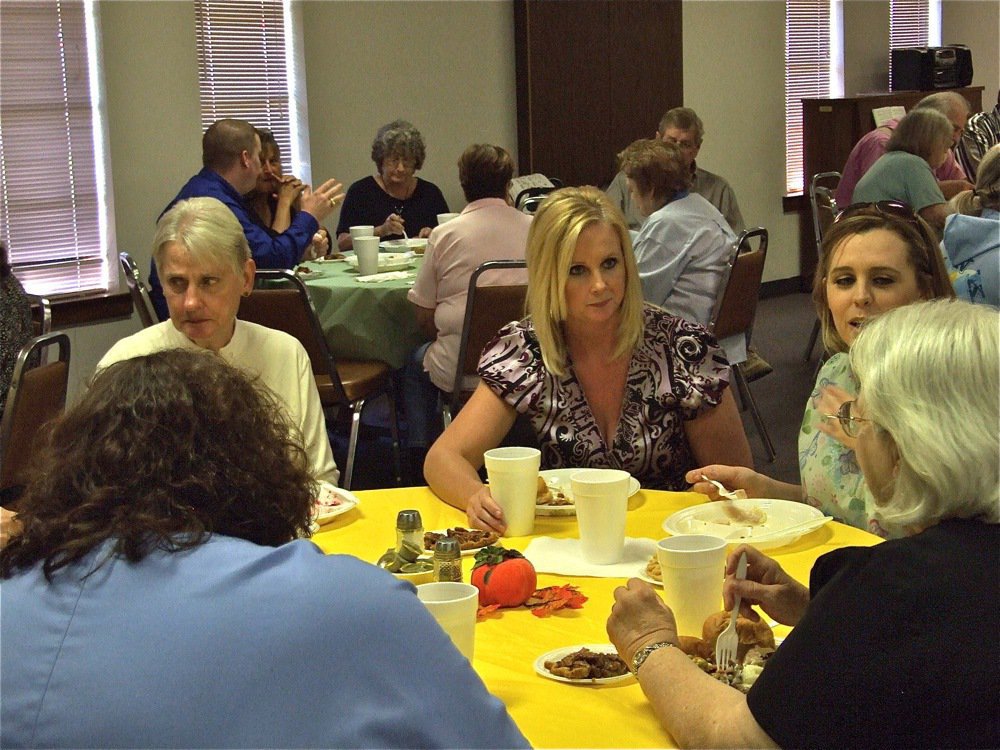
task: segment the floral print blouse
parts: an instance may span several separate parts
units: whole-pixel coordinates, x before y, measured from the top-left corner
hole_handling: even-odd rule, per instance
[[[814,406],[822,388],[831,385],[838,387],[853,395],[858,394],[858,384],[850,369],[848,354],[836,353],[821,368],[806,407],[798,440],[800,475],[806,502],[842,522],[884,537],[897,537],[903,535],[892,530],[873,517],[874,501],[864,479],[854,451],[817,428],[824,417]]]
[[[712,336],[704,328],[649,306],[644,308],[644,333],[630,360],[621,417],[610,445],[605,442],[570,361],[566,375],[559,379],[546,369],[530,318],[506,325],[484,350],[478,369],[484,383],[497,395],[529,419],[540,442],[542,468],[613,468],[628,471],[646,488],[681,491],[689,487],[683,475],[696,465],[682,424],[718,405],[729,383],[730,369],[724,354]]]

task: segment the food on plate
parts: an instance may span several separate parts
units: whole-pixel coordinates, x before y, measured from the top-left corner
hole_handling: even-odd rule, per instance
[[[751,526],[758,526],[764,524],[767,519],[767,514],[760,506],[738,506],[734,502],[727,500],[723,500],[722,503],[723,510],[726,515],[732,521],[739,524]],[[742,490],[735,490],[740,495],[739,499],[746,499],[746,493]]]
[[[624,661],[616,654],[594,652],[586,648],[582,648],[577,651],[567,655],[556,661],[544,661],[544,667],[554,675],[568,679],[579,680],[590,680],[621,676],[627,674],[629,670]]]
[[[342,260],[346,257],[344,253],[338,252],[332,252],[323,256],[323,260]]]
[[[476,553],[470,582],[479,590],[479,606],[498,605],[502,607],[516,607],[525,604],[535,591],[537,584],[537,576],[533,565],[520,552],[497,545],[485,547]]]
[[[536,505],[562,506],[571,505],[572,501],[566,496],[564,492],[557,487],[548,485],[543,477],[539,476],[537,482]]]
[[[699,668],[725,684],[746,692],[761,673],[767,660],[775,649],[774,631],[762,620],[756,623],[744,617],[737,618],[737,632],[739,639],[736,664],[720,669],[715,663],[715,646],[719,635],[729,625],[730,613],[723,611],[708,616],[703,626],[703,637],[699,639],[688,636],[679,636],[679,646]]]
[[[314,272],[309,267],[305,266],[299,266],[295,269],[295,273],[301,275],[307,275]]]
[[[331,510],[344,504],[344,499],[332,491],[320,492],[320,497],[316,500],[315,509],[319,515]]]
[[[477,529],[468,529],[461,527],[447,529],[444,533],[436,532],[424,532],[424,546],[426,550],[433,550],[439,540],[450,537],[458,540],[461,550],[468,550],[475,549],[495,543],[499,538],[498,533]]]
[[[737,658],[741,663],[745,655],[751,648],[756,647],[775,648],[774,634],[769,625],[763,619],[756,622],[741,616],[737,618],[736,627],[738,638]],[[708,646],[709,652],[714,654],[716,642],[720,634],[728,627],[731,616],[729,612],[721,611],[708,616],[703,625],[702,639]]]
[[[658,555],[654,553],[648,562],[645,571],[647,576],[652,579],[658,581],[662,581],[662,573],[658,557]]]

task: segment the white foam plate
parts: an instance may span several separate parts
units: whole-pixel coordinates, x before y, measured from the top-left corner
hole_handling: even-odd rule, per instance
[[[662,580],[657,580],[649,576],[646,571],[646,565],[642,565],[634,576],[656,587],[662,587]]]
[[[581,469],[577,468],[542,470],[539,474],[550,488],[562,492],[566,497],[571,499],[572,495],[570,477]],[[576,516],[575,504],[565,505],[550,505],[542,504],[536,505],[536,516]],[[637,493],[641,487],[637,479],[630,477],[629,484],[629,498]]]
[[[314,524],[321,525],[328,522],[338,516],[349,511],[358,505],[359,499],[349,491],[335,486],[328,482],[321,481],[317,503],[314,507]]]
[[[814,519],[818,521],[824,514],[818,509],[803,503],[776,499],[747,499],[731,501],[740,509],[747,510],[758,508],[768,515],[762,524],[752,526],[744,525],[731,519],[724,511],[723,502],[708,502],[686,508],[673,514],[663,521],[663,529],[672,535],[697,534],[706,534],[723,537],[731,544],[745,543],[751,544],[761,549],[768,549],[792,543],[808,531],[794,531],[784,536],[780,531]],[[763,537],[766,533],[767,539],[755,545],[754,536]]]
[[[390,253],[380,253],[378,259],[378,272],[385,272],[408,269],[412,264],[414,256],[412,252]],[[346,257],[346,262],[354,269],[358,269],[358,260],[356,255],[351,255]]]
[[[546,669],[544,665],[546,661],[556,661],[583,648],[597,653],[618,654],[613,645],[605,643],[603,644],[582,644],[558,648],[548,652],[535,659],[534,666],[536,673],[543,677],[556,681],[574,685],[589,686],[603,686],[612,685],[633,680],[633,676],[630,672],[614,677],[591,679],[571,679],[556,675]]]
[[[404,252],[410,250],[414,250],[427,247],[428,242],[427,238],[411,238],[407,239],[400,239],[381,242],[379,246],[381,251],[400,252]]]

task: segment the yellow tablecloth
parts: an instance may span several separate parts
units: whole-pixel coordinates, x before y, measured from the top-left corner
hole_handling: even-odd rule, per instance
[[[492,693],[502,699],[521,730],[535,747],[574,747],[673,747],[673,742],[654,717],[638,684],[632,680],[612,687],[571,686],[542,678],[532,668],[536,657],[556,648],[578,644],[609,642],[604,626],[613,601],[613,591],[626,580],[621,578],[575,578],[540,573],[538,587],[571,583],[589,598],[581,610],[568,610],[546,618],[537,618],[525,609],[505,610],[476,625],[474,668]],[[325,552],[349,554],[372,562],[395,542],[395,518],[398,511],[409,507],[420,511],[426,531],[467,524],[463,513],[443,503],[426,487],[357,492],[361,504],[322,529],[313,539]],[[871,546],[880,538],[858,529],[832,522],[787,546],[769,551],[793,577],[807,584],[812,563],[823,553],[845,546]],[[660,523],[679,509],[704,501],[702,495],[642,490],[630,499],[626,536],[659,539],[665,536]],[[565,538],[577,536],[576,517],[540,517],[536,520],[535,535]],[[515,537],[503,541],[506,546],[523,551],[532,537]],[[467,581],[473,560],[465,558],[464,574]]]

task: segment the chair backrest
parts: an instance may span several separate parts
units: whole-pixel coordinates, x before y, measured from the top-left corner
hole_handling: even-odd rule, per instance
[[[25,294],[31,305],[33,332],[36,337],[37,336],[51,332],[52,318],[52,307],[49,299],[42,296],[31,294]]]
[[[158,321],[150,296],[149,289],[143,281],[138,266],[128,252],[120,252],[119,258],[135,309],[143,326],[148,327],[155,325]]]
[[[768,234],[766,228],[759,227],[742,232],[733,245],[733,250],[725,270],[708,329],[720,340],[736,334],[749,332],[752,328],[757,306],[768,242]],[[758,239],[757,248],[753,247],[753,239]]]
[[[809,195],[817,253],[818,258],[824,233],[836,216],[838,209],[835,197],[835,192],[842,174],[838,172],[824,172],[813,175],[809,187]]]
[[[451,410],[453,415],[460,406],[463,392],[462,383],[466,376],[476,376],[481,353],[486,344],[494,337],[502,326],[524,316],[527,285],[480,285],[479,280],[484,274],[505,269],[526,269],[526,262],[522,260],[494,260],[485,262],[475,269],[470,278],[456,370],[451,397]]]
[[[50,332],[29,340],[22,348],[16,361],[6,403],[0,425],[0,491],[25,483],[27,466],[36,447],[36,439],[42,426],[61,414],[65,406],[67,393],[70,353],[70,339],[63,332]],[[58,360],[45,364],[38,364],[42,352],[52,346],[58,347]]]
[[[327,387],[333,388],[335,401],[346,404],[348,400],[337,371],[336,362],[329,348],[306,285],[293,271],[278,269],[257,269],[255,276],[255,284],[250,296],[242,298],[237,318],[285,332],[294,337],[302,344],[308,355],[322,395]],[[329,398],[323,398],[324,405],[331,405]]]

